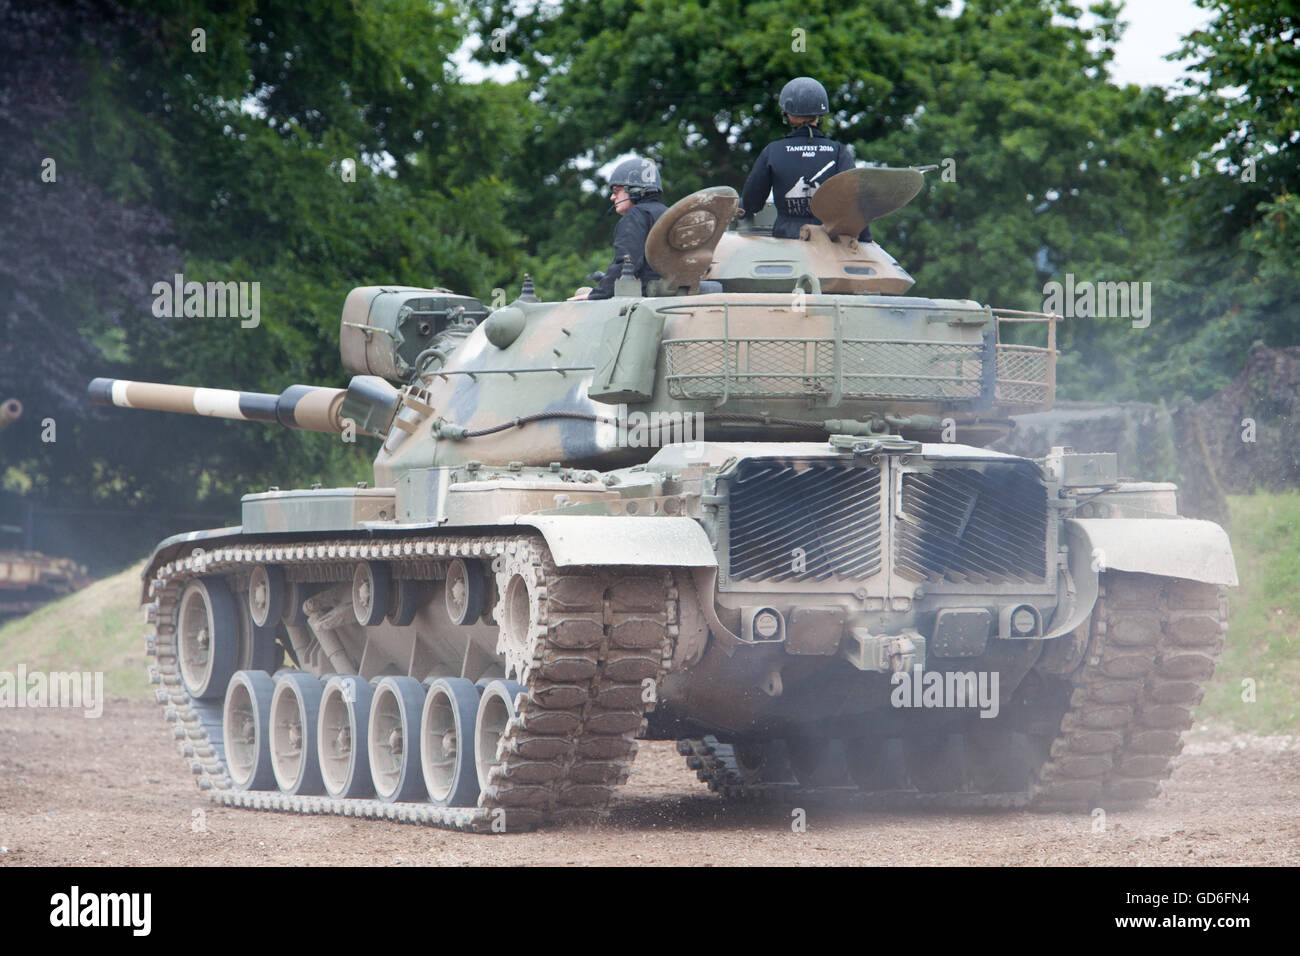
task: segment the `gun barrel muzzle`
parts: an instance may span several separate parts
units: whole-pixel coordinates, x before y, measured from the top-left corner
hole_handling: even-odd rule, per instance
[[[21,402],[15,398],[9,398],[0,405],[0,428],[4,427],[21,417],[23,409]]]
[[[101,378],[96,378],[89,384],[88,395],[95,404],[251,421],[274,422],[291,428],[341,434],[343,427],[339,413],[345,393],[343,389],[293,385],[278,395],[271,394]]]

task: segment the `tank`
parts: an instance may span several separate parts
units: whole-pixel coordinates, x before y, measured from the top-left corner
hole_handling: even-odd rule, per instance
[[[356,487],[256,491],[243,498],[241,525],[173,536],[157,546],[143,579],[158,698],[200,786],[225,806],[376,817],[495,832],[600,817],[630,770],[639,740],[675,740],[687,768],[724,797],[800,798],[829,793],[866,806],[1112,808],[1156,796],[1222,648],[1235,563],[1221,527],[1177,515],[1175,486],[1121,478],[1113,452],[1059,448],[1037,461],[987,450],[1019,414],[1052,406],[1058,317],[909,294],[914,281],[879,244],[856,239],[866,224],[905,205],[923,186],[919,169],[863,169],[837,174],[813,197],[820,224],[781,240],[757,224],[738,229],[735,190],[707,188],[674,204],[651,231],[646,257],[663,278],[646,287],[626,271],[609,301],[540,302],[526,276],[518,299],[497,309],[445,289],[358,287],[345,298],[339,335],[347,389],[296,386],[274,395],[96,379],[89,389],[95,402],[267,422],[380,441],[372,481]]]
[[[0,623],[31,613],[50,601],[79,589],[90,582],[85,567],[68,558],[51,557],[36,551],[15,546],[24,534],[24,527],[0,523]],[[14,397],[0,403],[0,431],[4,431],[22,417],[22,403]]]

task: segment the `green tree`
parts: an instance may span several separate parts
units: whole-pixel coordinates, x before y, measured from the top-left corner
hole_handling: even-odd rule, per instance
[[[1187,37],[1181,54],[1191,57],[1192,78],[1178,100],[1175,136],[1186,159],[1176,167],[1169,190],[1171,213],[1152,267],[1160,278],[1158,306],[1165,320],[1159,336],[1148,338],[1134,360],[1144,368],[1146,395],[1190,394],[1200,398],[1220,388],[1240,370],[1253,341],[1280,347],[1300,343],[1300,107],[1295,91],[1300,84],[1300,10],[1292,0],[1197,0],[1215,17],[1208,27]]]
[[[105,504],[147,515],[170,510],[233,515],[238,494],[261,487],[367,477],[373,440],[356,445],[263,426],[87,408],[84,383],[97,374],[277,392],[291,383],[344,384],[337,348],[339,310],[351,286],[380,283],[444,286],[484,295],[518,276],[522,242],[504,224],[514,188],[497,173],[495,159],[521,147],[530,106],[521,86],[465,85],[447,63],[465,29],[457,6],[404,0],[362,5],[326,0],[305,16],[300,5],[274,0],[217,5],[191,0],[71,0],[35,11],[0,1],[0,67],[7,90],[32,90],[29,96],[0,98],[0,131],[8,144],[6,180],[20,185],[0,199],[7,222],[31,222],[31,229],[6,231],[0,253],[7,391],[25,400],[30,413],[4,447],[11,482],[47,505]],[[152,314],[152,287],[177,272],[189,279],[258,282],[261,290],[261,324],[249,330],[232,319],[159,318]],[[57,443],[39,441],[39,418],[52,409],[60,423]],[[40,181],[42,157],[57,159],[57,181]],[[344,160],[355,161],[355,181],[344,175]]]

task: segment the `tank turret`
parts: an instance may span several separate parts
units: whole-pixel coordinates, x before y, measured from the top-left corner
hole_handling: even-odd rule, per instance
[[[806,227],[798,241],[727,229],[737,212],[738,195],[727,186],[702,190],[679,201],[660,218],[647,241],[646,257],[661,277],[646,296],[626,292],[609,300],[551,303],[518,300],[491,313],[439,367],[415,372],[411,380],[426,393],[433,444],[391,434],[376,464],[378,481],[386,483],[407,468],[475,462],[541,464],[558,461],[587,467],[645,461],[659,441],[638,444],[624,440],[629,416],[663,422],[691,420],[718,441],[823,439],[829,432],[900,433],[916,440],[938,440],[948,420],[970,442],[981,446],[1007,432],[1011,414],[1047,409],[1053,402],[1056,316],[996,309],[973,301],[901,296],[914,282],[878,244],[856,238],[872,220],[902,207],[920,189],[923,173],[914,169],[861,169],[838,174],[817,191],[813,201],[825,224]],[[1037,325],[1040,345],[1003,342],[1003,330],[1012,323]],[[420,415],[397,416],[415,427]]]

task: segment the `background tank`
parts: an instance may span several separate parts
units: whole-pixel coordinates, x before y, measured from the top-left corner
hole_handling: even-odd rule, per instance
[[[12,546],[21,543],[25,528],[14,524],[0,524],[0,623],[30,613],[49,601],[83,587],[90,582],[85,568],[70,559],[50,557],[39,552]],[[22,416],[22,404],[15,397],[0,403],[0,431],[7,429]]]
[[[372,286],[351,291],[342,310],[341,356],[354,377],[346,390],[294,386],[278,396],[95,380],[95,401],[380,436],[373,485],[261,492],[244,497],[241,526],[175,536],[159,544],[145,575],[154,681],[197,779],[223,804],[266,809],[319,810],[497,831],[599,815],[629,771],[637,738],[675,739],[689,766],[720,793],[851,793],[864,802],[956,806],[1109,807],[1155,795],[1217,658],[1226,626],[1225,587],[1237,583],[1227,538],[1217,525],[1178,517],[1173,485],[1121,480],[1112,454],[1057,450],[1037,461],[979,447],[1011,427],[1010,414],[1051,406],[1057,317],[993,309],[972,301],[904,296],[912,280],[880,246],[855,239],[869,221],[901,206],[921,187],[918,170],[856,170],[831,178],[813,199],[824,225],[806,227],[798,241],[727,231],[738,201],[730,188],[705,189],[673,205],[650,234],[646,255],[663,279],[648,295],[627,275],[608,301],[541,303],[530,288],[500,310],[441,290]],[[1040,345],[1002,341],[1013,323],[1038,328]]]

